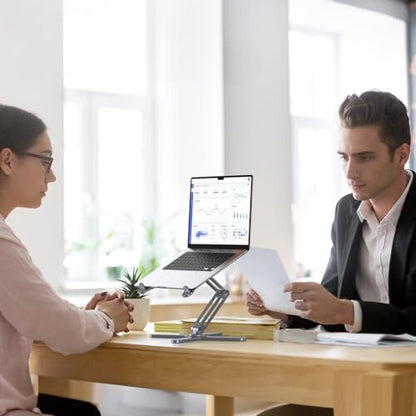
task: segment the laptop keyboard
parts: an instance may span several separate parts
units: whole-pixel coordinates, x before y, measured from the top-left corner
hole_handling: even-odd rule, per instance
[[[236,253],[208,252],[198,252],[190,251],[185,253],[163,268],[169,270],[180,270],[203,271],[210,271],[214,269],[223,263],[228,259],[232,257]]]

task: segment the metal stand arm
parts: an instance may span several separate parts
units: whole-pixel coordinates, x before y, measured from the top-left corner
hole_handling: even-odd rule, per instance
[[[206,280],[206,282],[215,292],[213,296],[195,321],[191,329],[191,333],[188,335],[174,335],[174,336],[166,334],[151,334],[151,337],[156,338],[173,338],[172,343],[182,343],[203,340],[235,341],[245,341],[246,337],[230,337],[224,336],[220,333],[204,333],[205,330],[225,301],[229,295],[229,291],[223,287],[212,277]]]

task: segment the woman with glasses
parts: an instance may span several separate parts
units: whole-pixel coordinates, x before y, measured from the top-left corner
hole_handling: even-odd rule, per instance
[[[110,294],[103,293],[95,295],[84,309],[80,309],[61,299],[43,278],[40,272],[33,263],[25,247],[6,222],[7,217],[16,207],[35,208],[39,207],[48,190],[48,185],[56,180],[52,167],[52,146],[45,124],[35,115],[15,107],[0,105],[0,415],[28,416],[38,414],[37,406],[45,413],[61,416],[72,415],[82,416],[99,415],[98,409],[88,403],[44,395],[39,395],[39,402],[34,394],[29,373],[28,362],[32,340],[40,340],[54,350],[64,354],[81,353],[92,349],[111,338],[114,333],[127,330],[127,323],[132,320],[130,313],[132,308],[118,293]]]

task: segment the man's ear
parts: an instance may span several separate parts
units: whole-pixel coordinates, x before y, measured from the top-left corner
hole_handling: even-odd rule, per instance
[[[403,144],[397,148],[395,152],[396,156],[396,160],[403,166],[406,164],[409,159],[410,155],[410,146],[407,144]]]
[[[14,156],[12,150],[8,148],[5,148],[0,151],[0,172],[8,176],[9,175],[11,174],[12,169],[14,161]]]

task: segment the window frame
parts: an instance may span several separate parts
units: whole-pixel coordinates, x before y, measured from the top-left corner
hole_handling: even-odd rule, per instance
[[[99,237],[98,177],[98,113],[101,107],[108,107],[129,110],[137,110],[142,113],[143,125],[143,151],[144,193],[146,197],[143,201],[144,215],[147,216],[154,211],[156,204],[156,196],[154,183],[156,175],[156,166],[154,162],[155,146],[153,138],[153,122],[152,99],[148,96],[136,96],[103,92],[69,89],[65,89],[65,103],[73,103],[81,109],[81,142],[85,144],[82,165],[87,189],[92,198],[92,222],[89,226],[87,231],[90,241],[98,241]],[[86,267],[88,274],[93,276],[91,282],[101,280],[97,273],[98,256],[91,251],[87,258]],[[75,282],[76,278],[67,277],[66,281]],[[64,137],[64,141],[69,139]]]
[[[99,236],[98,176],[98,112],[101,107],[107,107],[131,110],[137,110],[142,113],[143,129],[143,192],[146,196],[143,200],[144,219],[155,215],[157,205],[156,182],[157,176],[154,108],[155,84],[155,60],[154,47],[155,39],[154,16],[154,3],[150,0],[145,0],[146,16],[146,92],[142,95],[125,94],[69,88],[64,88],[64,97],[63,104],[71,102],[79,106],[81,110],[81,141],[86,144],[84,157],[82,163],[85,176],[88,180],[87,186],[92,196],[93,204],[93,223],[88,231],[91,241],[97,241]],[[84,279],[80,280],[66,276],[64,280],[64,288],[86,288],[90,290],[96,287],[102,287],[103,283],[98,274],[98,253],[90,253],[86,263],[87,275],[94,276],[88,281]],[[64,134],[64,153],[65,151],[65,141],[69,139]],[[107,285],[112,282],[107,280],[103,282]],[[64,208],[64,218],[66,218],[66,214]],[[64,195],[64,206],[65,208],[65,193]]]

